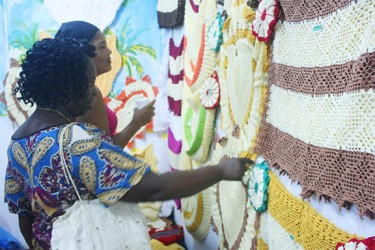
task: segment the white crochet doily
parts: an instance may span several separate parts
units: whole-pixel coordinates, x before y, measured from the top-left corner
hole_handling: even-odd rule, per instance
[[[185,34],[184,69],[184,79],[186,84],[192,88],[192,92],[194,92],[200,88],[204,80],[208,78],[212,74],[216,61],[216,54],[210,47],[206,40],[207,25],[216,17],[216,0],[206,0],[199,3],[194,3],[197,1],[186,1],[185,10]],[[195,12],[198,8],[199,12]]]

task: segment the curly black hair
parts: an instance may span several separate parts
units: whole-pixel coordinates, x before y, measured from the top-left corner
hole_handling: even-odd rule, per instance
[[[15,95],[18,91],[21,96],[16,99],[21,100],[26,104],[31,104],[32,107],[35,103],[39,107],[46,107],[57,108],[68,103],[71,98],[82,98],[89,87],[89,82],[86,73],[88,59],[95,56],[95,47],[89,44],[84,40],[70,39],[53,39],[49,38],[35,43],[32,48],[27,51],[25,56],[22,61],[22,70],[18,81],[18,85],[15,89]]]

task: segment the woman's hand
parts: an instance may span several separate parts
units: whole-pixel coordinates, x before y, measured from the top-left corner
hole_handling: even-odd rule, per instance
[[[252,160],[245,158],[233,158],[224,161],[220,163],[219,164],[218,166],[222,169],[223,175],[223,179],[226,180],[241,180],[244,174],[254,162]]]
[[[154,106],[155,100],[153,100],[142,108],[140,109],[135,109],[134,111],[133,118],[132,122],[139,128],[149,123],[154,115],[154,110],[155,110]]]

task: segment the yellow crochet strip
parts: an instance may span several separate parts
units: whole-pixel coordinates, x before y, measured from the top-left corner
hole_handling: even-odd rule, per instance
[[[270,170],[269,198],[268,210],[270,214],[286,231],[293,235],[294,239],[305,249],[334,249],[338,241],[339,242],[346,242],[352,238],[361,239],[356,235],[352,235],[338,228],[317,212],[309,203],[305,202],[301,199],[297,198],[290,193],[279,180],[277,176]]]
[[[267,243],[266,243],[259,237],[258,236],[257,243],[257,250],[267,250],[269,249]]]
[[[203,194],[198,192],[197,197],[198,195],[197,204],[195,208],[196,210],[196,218],[195,216],[194,221],[191,225],[187,225],[186,227],[189,232],[193,232],[197,231],[203,220],[203,211],[204,207],[203,198]],[[183,215],[185,219],[191,220],[192,215],[193,216],[192,212],[186,211],[188,210],[183,210]]]

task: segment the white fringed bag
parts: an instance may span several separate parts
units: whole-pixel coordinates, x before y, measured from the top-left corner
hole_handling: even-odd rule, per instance
[[[71,123],[63,128],[59,138],[59,153],[61,157],[64,173],[68,181],[72,184],[79,199],[71,207],[67,209],[65,214],[59,217],[54,221],[52,233],[51,246],[53,250],[62,249],[68,249],[72,250],[79,249],[94,249],[107,250],[130,249],[145,249],[150,250],[150,240],[145,218],[137,203],[131,203],[119,201],[109,207],[105,207],[98,199],[90,200],[82,200],[64,159],[63,155],[63,136],[68,128],[75,123]]]

